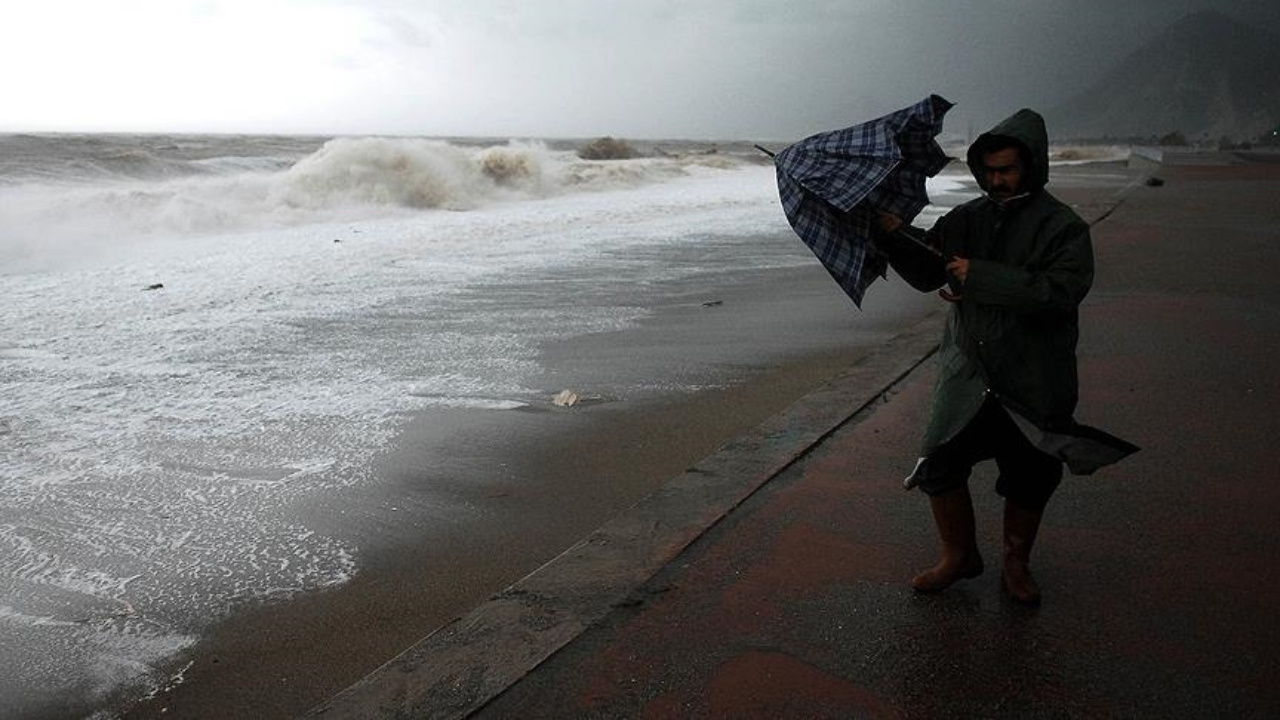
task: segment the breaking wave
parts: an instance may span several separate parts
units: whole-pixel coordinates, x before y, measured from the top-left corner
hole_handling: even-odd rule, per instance
[[[336,138],[300,147],[229,147],[217,155],[176,144],[145,147],[99,147],[99,138],[84,138],[80,150],[63,145],[54,163],[0,168],[0,250],[18,262],[38,262],[43,257],[65,257],[138,239],[165,239],[372,219],[426,211],[468,211],[499,203],[537,200],[559,195],[633,187],[683,177],[700,170],[734,168],[741,164],[730,156],[673,156],[589,162],[566,150],[551,150],[545,143],[512,141],[501,145],[469,146],[436,139],[374,138]]]
[[[303,159],[273,182],[268,200],[271,205],[316,209],[337,206],[386,206],[416,209],[470,209],[483,202],[512,195],[538,196],[548,187],[543,168],[550,164],[549,152],[539,145],[516,145],[488,148],[473,152],[438,140],[334,139],[312,155]]]

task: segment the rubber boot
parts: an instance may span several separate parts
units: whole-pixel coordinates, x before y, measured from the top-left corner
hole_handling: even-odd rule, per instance
[[[918,592],[938,592],[944,590],[959,580],[978,577],[985,569],[976,543],[974,513],[970,491],[966,485],[943,495],[930,497],[931,508],[940,539],[940,558],[937,565],[915,576],[910,584]]]
[[[1004,511],[1004,544],[1003,585],[1010,597],[1021,604],[1034,607],[1041,604],[1041,592],[1030,571],[1029,564],[1030,556],[1040,525],[1044,510],[1031,510],[1006,500]]]

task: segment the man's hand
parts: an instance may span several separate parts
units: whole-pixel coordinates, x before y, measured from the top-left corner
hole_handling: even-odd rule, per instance
[[[883,212],[878,212],[877,221],[881,229],[885,232],[891,234],[895,232],[902,226],[903,222],[900,217],[891,213]]]
[[[969,270],[970,262],[968,259],[957,256],[953,256],[952,260],[946,265],[946,270],[957,282],[961,286],[965,284]]]

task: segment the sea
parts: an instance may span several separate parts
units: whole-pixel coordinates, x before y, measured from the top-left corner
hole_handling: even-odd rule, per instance
[[[315,528],[300,507],[343,489],[380,483],[378,465],[415,411],[446,406],[498,413],[549,404],[553,388],[541,387],[540,347],[559,340],[632,327],[652,312],[636,291],[659,292],[665,281],[797,267],[816,262],[791,232],[779,206],[772,162],[750,142],[652,141],[633,143],[636,158],[586,161],[577,152],[588,141],[455,138],[16,134],[0,136],[0,691],[0,717],[18,717],[59,697],[102,698],[127,686],[143,696],[174,679],[159,669],[237,607],[340,585],[362,570],[358,540]],[[950,199],[926,210],[918,225],[974,192],[961,176],[944,174],[930,183],[931,196]],[[673,377],[663,383],[611,388],[614,395],[699,392],[701,382]]]

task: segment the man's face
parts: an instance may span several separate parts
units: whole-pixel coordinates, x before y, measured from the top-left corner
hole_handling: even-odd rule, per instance
[[[982,158],[982,167],[988,196],[999,202],[1003,202],[1023,192],[1024,166],[1018,149],[1010,147],[995,152],[984,154]]]

